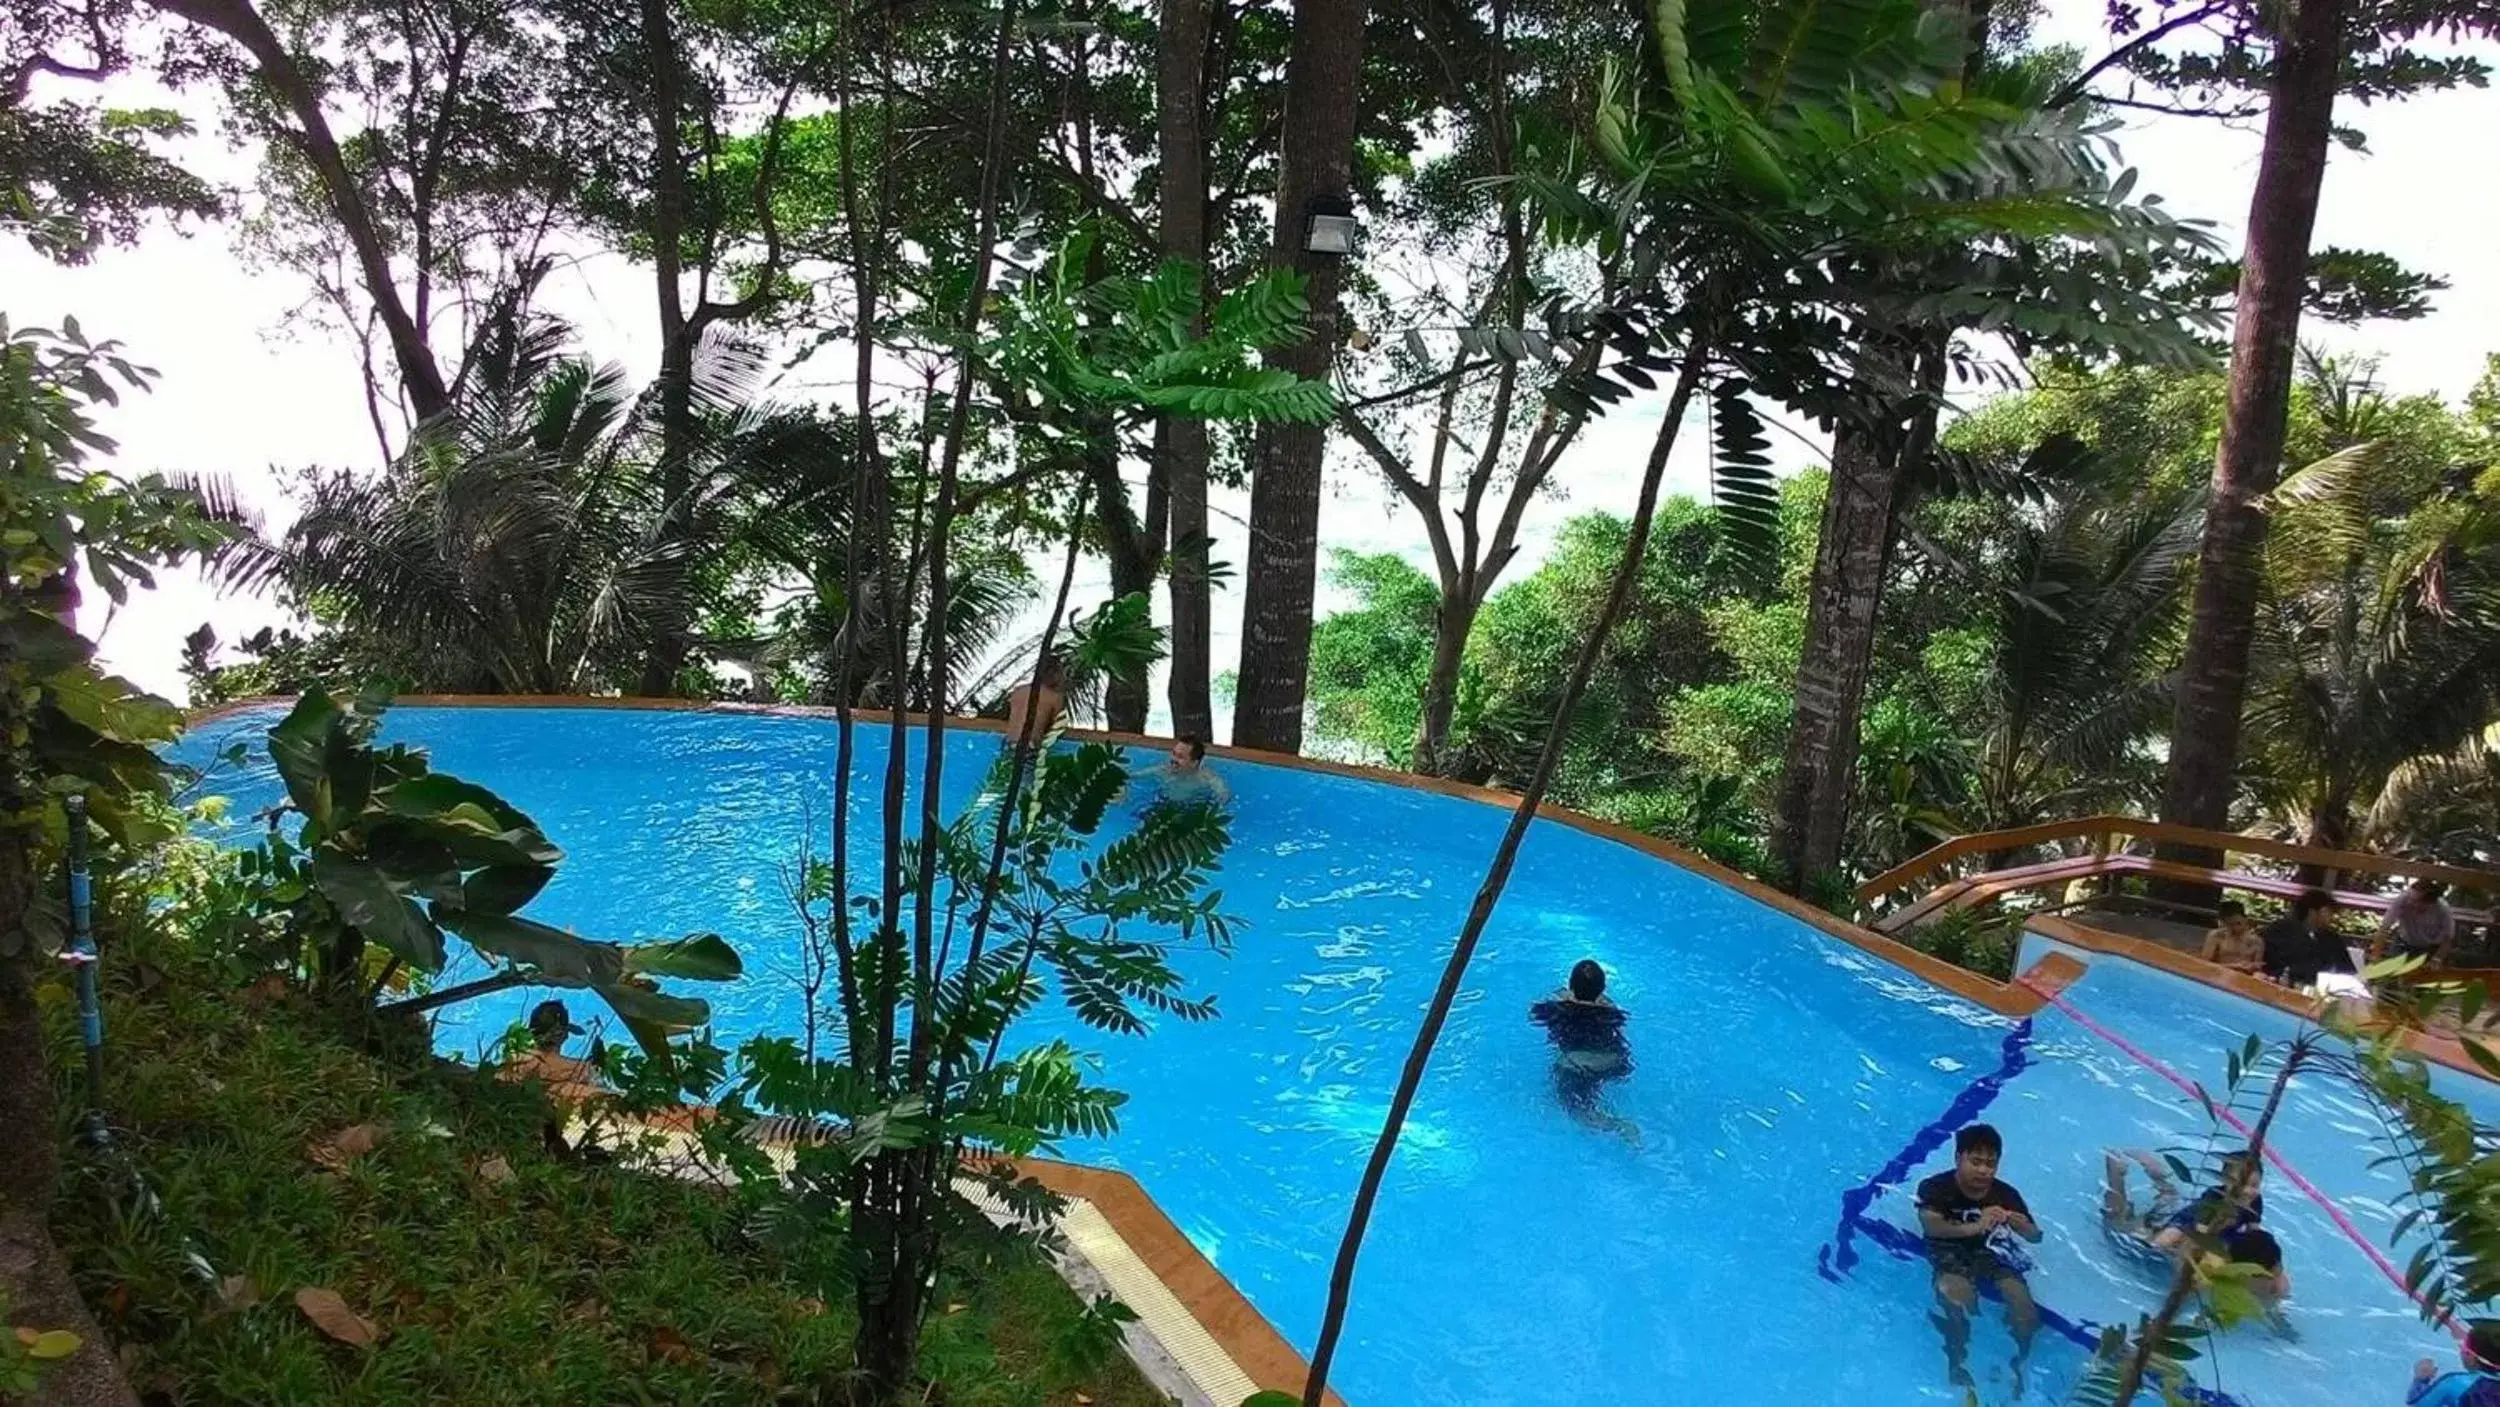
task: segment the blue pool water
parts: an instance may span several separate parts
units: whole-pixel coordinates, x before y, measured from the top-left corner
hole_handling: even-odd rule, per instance
[[[2006,1170],[2050,1231],[2032,1282],[2043,1305],[2076,1322],[2132,1317],[2158,1289],[2106,1252],[2095,1223],[2100,1146],[2114,1141],[2191,1144],[2202,1120],[2171,1088],[2054,1012],[2018,1027],[1704,877],[1570,827],[1539,823],[1486,938],[1408,1128],[1365,1253],[1336,1381],[1354,1407],[1585,1407],[1591,1403],[1949,1403],[1921,1265],[1889,1248],[1909,1218],[1904,1184],[1948,1164],[1950,1127],[1981,1116],[2006,1132]],[[1233,955],[1183,954],[1183,971],[1220,1000],[1221,1018],[1131,1041],[1090,1032],[1052,1009],[1024,1033],[1100,1051],[1108,1081],[1132,1094],[1118,1136],[1063,1153],[1127,1170],[1298,1348],[1312,1347],[1342,1217],[1412,1033],[1505,816],[1490,806],[1372,782],[1222,761],[1240,816],[1220,884],[1245,924]],[[827,720],[719,713],[409,708],[391,714],[389,736],[429,746],[438,767],[488,783],[533,815],[569,858],[531,913],[598,937],[632,940],[714,928],[747,955],[748,979],[708,990],[724,1037],[795,1028],[797,1001],[781,870],[828,815],[835,727]],[[2288,1186],[2269,1185],[2268,1220],[2290,1251],[2298,1343],[2243,1329],[2222,1344],[2219,1384],[2239,1403],[2275,1407],[2397,1400],[2415,1358],[2453,1356],[2370,1264]],[[1641,1150],[1572,1124],[1552,1102],[1547,1053],[1523,1012],[1584,955],[1605,963],[1630,1022],[1638,1069],[1612,1099],[1647,1135]],[[2074,991],[2075,1001],[2194,1077],[2219,1081],[2223,1048],[2290,1024],[2274,1013],[2119,963],[2101,961]],[[2303,1088],[2282,1120],[2281,1145],[2364,1226],[2384,1233],[2392,1182],[2368,1168],[2357,1104]],[[1972,1347],[1985,1403],[2058,1401],[2083,1352],[2055,1332],[2042,1335],[2027,1396],[2016,1398],[2004,1329],[1991,1316]],[[241,738],[254,764],[211,785],[246,810],[278,796],[249,713],[204,726],[181,750],[196,761]],[[470,1050],[518,1018],[538,993],[511,993],[459,1010],[440,1033],[446,1047]],[[966,797],[998,745],[989,734],[950,735],[947,800]],[[862,729],[854,814],[872,814],[883,730]]]

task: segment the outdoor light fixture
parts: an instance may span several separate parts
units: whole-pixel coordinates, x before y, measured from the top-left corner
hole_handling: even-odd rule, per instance
[[[1353,215],[1350,201],[1343,196],[1324,196],[1313,197],[1308,206],[1305,248],[1310,253],[1337,256],[1353,254],[1361,229],[1360,223]]]

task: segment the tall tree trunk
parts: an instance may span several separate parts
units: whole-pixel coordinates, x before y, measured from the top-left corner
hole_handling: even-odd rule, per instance
[[[1462,670],[1465,646],[1481,604],[1476,586],[1469,582],[1446,594],[1435,612],[1434,646],[1426,681],[1419,724],[1410,766],[1418,773],[1435,776],[1449,775],[1449,737]]]
[[[1854,787],[1865,690],[1871,667],[1884,581],[1894,537],[1902,458],[1859,428],[1844,426],[1836,436],[1826,505],[1810,587],[1805,644],[1796,676],[1795,711],[1771,835],[1771,856],[1780,884],[1794,892],[1838,868]]]
[[[1794,692],[1796,712],[1777,796],[1769,853],[1777,881],[1795,894],[1839,868],[1855,787],[1863,711],[1887,570],[1901,509],[1901,483],[1932,447],[1945,380],[1948,331],[1878,326],[1869,330],[1868,340],[1908,348],[1918,395],[1912,417],[1897,439],[1843,426],[1835,441],[1829,489],[1809,594],[1809,619]],[[1986,66],[1990,0],[1930,0],[1929,8],[1960,17],[1966,38],[1962,68],[1967,82]]]
[[[692,324],[685,307],[681,245],[688,219],[682,134],[682,86],[668,0],[641,0],[640,12],[646,56],[652,72],[651,107],[647,117],[653,144],[653,240],[655,291],[662,343],[659,373],[660,466],[664,543],[684,545],[690,528],[688,451],[693,438],[692,365],[699,329]],[[668,566],[670,587],[662,599],[636,692],[652,696],[672,694],[687,657],[688,602],[684,599],[690,564],[682,554]]]
[[[319,178],[333,214],[350,245],[373,306],[389,340],[409,404],[420,422],[434,420],[448,410],[451,398],[430,349],[426,330],[409,312],[397,288],[388,257],[359,186],[346,165],[312,83],[249,0],[149,0],[156,8],[226,35],[241,44],[297,122],[302,150]]]
[[[1164,558],[1164,535],[1171,502],[1160,474],[1151,472],[1146,487],[1146,510],[1142,521],[1134,511],[1119,473],[1119,451],[1116,431],[1106,416],[1087,427],[1087,469],[1094,482],[1098,518],[1114,597],[1150,593]],[[1144,732],[1150,706],[1150,677],[1142,671],[1134,676],[1112,675],[1105,684],[1104,706],[1107,726],[1114,731]]]
[[[1260,427],[1252,454],[1252,497],[1240,665],[1232,737],[1237,745],[1294,753],[1301,748],[1317,569],[1317,533],[1327,426],[1273,423]],[[1267,354],[1268,365],[1306,379],[1324,379],[1339,343],[1338,310],[1343,256],[1309,254],[1303,247],[1313,201],[1350,198],[1367,0],[1298,0],[1290,51],[1272,266],[1301,268],[1308,280],[1310,325],[1307,337]]]
[[[1156,424],[1156,451],[1170,495],[1168,578],[1171,630],[1168,696],[1174,735],[1210,739],[1213,729],[1211,693],[1211,595],[1209,581],[1207,495],[1211,440],[1203,420],[1166,414]],[[1163,256],[1199,266],[1202,303],[1208,291],[1206,222],[1205,83],[1209,29],[1209,0],[1162,0],[1158,41],[1158,116],[1160,235]],[[1192,334],[1204,333],[1203,307]]]
[[[2256,503],[2276,482],[2283,456],[2307,260],[2328,152],[2344,42],[2345,0],[2297,0],[2278,39],[2273,87],[2250,211],[2237,301],[2223,427],[2212,481],[2178,686],[2161,820],[2212,829],[2228,829],[2266,522]],[[2211,851],[2171,847],[2166,857],[2211,864]]]

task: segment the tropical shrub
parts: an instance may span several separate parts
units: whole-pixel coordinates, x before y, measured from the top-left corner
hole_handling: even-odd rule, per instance
[[[984,1190],[1012,1208],[1038,1214],[1054,1201],[1038,1184],[1018,1177],[1013,1159],[1114,1131],[1123,1096],[1090,1080],[1086,1061],[1064,1041],[1021,1050],[1011,1042],[1017,1021],[1053,992],[1089,1028],[1143,1035],[1153,1019],[1206,1020],[1215,1014],[1213,999],[1190,996],[1169,958],[1177,945],[1227,951],[1236,925],[1210,881],[1229,838],[1225,816],[1208,808],[1150,806],[1121,834],[1105,827],[1128,778],[1116,750],[1093,743],[1031,755],[1032,784],[1019,788],[1026,757],[1002,754],[981,794],[928,842],[907,842],[899,867],[863,875],[839,851],[805,859],[796,890],[809,1006],[803,1033],[749,1041],[730,1107],[797,1117],[824,1134],[801,1147],[757,1214],[767,1223],[846,1229],[840,1255],[816,1266],[825,1296],[848,1291],[856,1305],[858,1361],[882,1375],[907,1374],[927,1306],[929,1275],[952,1254],[1000,1234],[958,1188],[969,1158]],[[916,893],[933,905],[934,961],[915,958],[904,911]]]
[[[605,1000],[648,1049],[664,1049],[669,1033],[701,1027],[709,1018],[705,1002],[659,991],[657,978],[728,981],[742,972],[736,953],[714,933],[629,945],[592,941],[519,914],[554,875],[563,853],[523,814],[483,786],[432,769],[423,749],[374,743],[388,703],[376,695],[342,703],[315,689],[268,732],[267,748],[289,798],[271,813],[269,836],[237,869],[269,913],[279,915],[287,954],[313,985],[357,1008],[372,1002],[401,971],[432,975],[444,969],[450,933],[501,970],[490,977],[406,1000],[386,1009],[410,1014],[501,988],[524,985],[588,988]],[[290,833],[279,824],[290,813],[302,823]]]

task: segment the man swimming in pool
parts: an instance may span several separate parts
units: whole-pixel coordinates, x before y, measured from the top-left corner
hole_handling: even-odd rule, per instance
[[[1223,780],[1205,764],[1206,742],[1198,736],[1186,734],[1176,738],[1165,761],[1134,774],[1131,781],[1145,792],[1146,807],[1169,806],[1224,809],[1230,806],[1231,794]]]
[[[2017,1189],[1996,1176],[2003,1152],[2002,1136],[1988,1124],[1971,1124],[1956,1134],[1954,1168],[1921,1181],[1915,1193],[1919,1219],[1934,1269],[1933,1282],[1939,1309],[1935,1321],[1944,1339],[1950,1380],[1960,1387],[1973,1385],[1965,1360],[1978,1286],[1993,1283],[2003,1298],[2017,1350],[2014,1364],[2017,1394],[2039,1316],[2023,1274],[2030,1261],[2019,1242],[2040,1242],[2044,1235]]]
[[[1606,1109],[1600,1095],[1605,1085],[1627,1077],[1633,1068],[1625,1028],[1628,1015],[1605,995],[1605,972],[1594,960],[1583,959],[1573,966],[1564,989],[1530,1007],[1530,1020],[1545,1029],[1555,1049],[1553,1075],[1558,1099],[1572,1118],[1588,1126],[1621,1135],[1637,1149],[1641,1140],[1637,1126]]]

